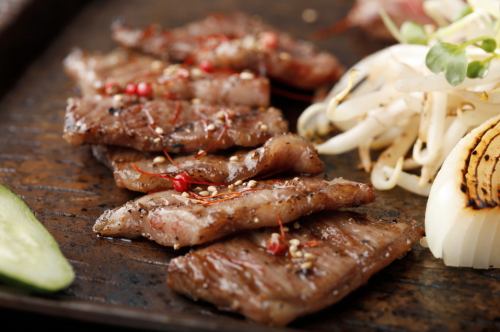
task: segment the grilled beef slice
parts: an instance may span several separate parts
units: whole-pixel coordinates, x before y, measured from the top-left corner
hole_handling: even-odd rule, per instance
[[[278,225],[280,223],[289,223],[302,216],[315,212],[361,205],[375,200],[372,187],[365,184],[338,179],[328,181],[321,178],[302,177],[289,180],[272,180],[244,183],[231,187],[219,187],[218,192],[190,194],[177,192],[172,190],[150,194],[129,202],[120,207],[104,212],[95,223],[94,231],[104,236],[116,236],[133,238],[141,235],[165,246],[179,247],[196,245],[214,240],[238,231]]]
[[[114,145],[134,148],[141,151],[160,151],[164,149],[176,153],[190,153],[202,149],[208,152],[226,149],[235,146],[252,147],[260,145],[273,136],[287,132],[288,126],[280,111],[274,108],[253,109],[246,106],[234,106],[230,107],[186,102],[187,101],[151,100],[139,101],[126,97],[117,104],[112,98],[104,98],[97,95],[81,98],[69,98],[66,111],[64,137],[69,143],[77,145],[85,143]]]
[[[199,299],[214,303],[219,309],[238,312],[249,318],[258,322],[273,325],[285,325],[300,316],[315,312],[341,300],[351,292],[365,283],[372,275],[409,251],[414,243],[422,236],[423,228],[415,222],[406,220],[389,221],[348,212],[321,213],[304,218],[286,234],[287,252],[278,256],[268,251],[269,241],[278,230],[267,229],[245,233],[191,252],[186,255],[173,259],[169,265],[167,280],[170,288],[194,299]]]
[[[100,94],[120,98],[126,91],[127,85],[136,85],[142,82],[150,84],[152,89],[151,97],[156,98],[175,100],[185,100],[198,99],[208,104],[245,105],[254,107],[263,106],[268,106],[270,93],[269,82],[267,78],[247,72],[242,73],[225,71],[206,72],[196,67],[178,64],[170,64],[164,61],[157,60],[151,57],[134,53],[119,49],[106,54],[98,53],[88,53],[77,48],[67,56],[64,62],[66,71],[79,85],[84,95]]]
[[[112,169],[117,186],[140,192],[155,192],[172,188],[172,181],[161,177],[148,174],[168,174],[174,176],[185,171],[196,181],[230,184],[238,180],[247,180],[252,178],[287,173],[315,175],[324,171],[324,165],[312,144],[299,136],[291,134],[286,134],[271,138],[261,147],[248,151],[240,151],[230,156],[224,155],[195,155],[175,157],[173,165],[163,155],[142,153],[131,149],[107,146],[93,146],[93,152],[96,158]],[[138,168],[146,172],[141,172],[136,169]]]
[[[114,40],[124,47],[135,49],[174,62],[184,62],[198,64],[204,68],[208,66],[216,68],[229,68],[237,70],[249,69],[277,80],[299,88],[308,89],[314,89],[322,85],[330,83],[338,78],[342,71],[341,67],[336,58],[329,53],[317,51],[311,43],[293,38],[289,34],[279,31],[264,23],[260,19],[240,13],[211,15],[199,21],[174,29],[166,30],[154,25],[141,29],[130,28],[120,22],[113,25],[112,32]]]

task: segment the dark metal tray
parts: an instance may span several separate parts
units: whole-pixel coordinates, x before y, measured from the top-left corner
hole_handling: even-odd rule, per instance
[[[0,102],[0,182],[5,183],[24,198],[57,240],[76,270],[76,280],[70,288],[58,294],[44,296],[22,293],[5,286],[0,286],[0,306],[62,317],[130,327],[183,331],[232,331],[277,330],[246,321],[238,316],[221,312],[206,304],[194,302],[170,292],[165,283],[166,266],[170,258],[180,254],[145,241],[131,241],[97,238],[91,231],[92,224],[104,209],[116,206],[133,197],[132,193],[115,188],[110,172],[93,159],[87,147],[72,148],[62,140],[61,135],[66,98],[75,94],[73,85],[62,72],[61,61],[74,45],[90,49],[109,50],[114,47],[109,35],[109,25],[114,18],[122,17],[133,24],[156,22],[169,26],[176,26],[216,11],[241,10],[261,15],[268,21],[300,37],[307,38],[313,31],[342,17],[350,5],[350,1],[292,1],[288,0],[218,1],[187,0],[181,1],[97,1],[88,5],[81,13],[34,63]],[[339,303],[317,314],[302,318],[290,325],[289,329],[328,330],[379,330],[383,331],[470,330],[500,329],[500,271],[446,268],[427,251],[417,245],[412,252],[373,277],[366,285]],[[387,216],[405,215],[423,221],[424,199],[399,190],[380,193],[374,208]],[[321,43],[319,45],[336,53],[345,65],[350,65],[368,53],[380,47],[354,31]],[[353,155],[325,158],[329,175],[368,181],[367,175],[356,169],[357,157]],[[306,105],[275,98],[274,103],[285,111],[292,121]],[[312,25],[301,21],[301,13],[307,6],[319,11],[319,21]]]

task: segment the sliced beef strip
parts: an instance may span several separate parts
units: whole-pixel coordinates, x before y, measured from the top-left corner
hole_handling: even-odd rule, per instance
[[[75,145],[87,143],[94,144],[107,144],[133,148],[142,151],[163,151],[189,153],[204,149],[208,152],[226,149],[233,146],[251,147],[260,145],[273,136],[287,132],[288,126],[279,110],[272,108],[253,109],[246,106],[225,106],[165,100],[137,100],[132,97],[126,96],[117,104],[114,98],[96,95],[82,98],[69,98],[66,111],[64,137],[68,142]]]
[[[151,84],[153,98],[159,98],[175,100],[184,100],[199,99],[205,103],[216,104],[257,106],[268,106],[270,93],[269,82],[267,78],[247,72],[242,73],[225,71],[207,72],[196,67],[169,63],[146,56],[119,49],[106,54],[98,53],[88,53],[77,48],[67,56],[64,62],[66,71],[80,85],[83,95],[102,94],[110,94],[119,96],[124,93],[128,84],[137,84],[143,82]]]
[[[136,200],[131,201],[120,207],[104,212],[95,223],[94,231],[104,236],[118,236],[132,238],[142,235],[162,245],[177,247],[196,245],[214,240],[238,231],[266,227],[291,222],[302,216],[315,212],[355,206],[374,201],[374,193],[372,187],[365,184],[338,179],[329,181],[316,177],[298,177],[291,180],[271,180],[245,183],[232,187],[219,187],[219,192],[211,197],[204,196],[201,192],[197,194],[182,193],[170,190],[144,196]]]
[[[318,174],[324,170],[324,165],[313,145],[299,136],[292,134],[286,134],[271,138],[261,147],[248,151],[240,151],[230,155],[193,155],[176,157],[173,164],[160,154],[149,154],[130,149],[108,146],[93,146],[94,156],[110,168],[113,172],[117,186],[131,190],[149,193],[172,188],[172,181],[161,177],[148,174],[168,174],[174,176],[185,171],[196,181],[230,184],[236,181],[285,173],[304,174]]]
[[[289,244],[287,253],[282,255],[274,255],[268,252],[268,244],[272,236],[273,229],[245,233],[191,252],[186,255],[173,259],[169,265],[167,281],[170,288],[194,299],[199,299],[213,303],[220,309],[236,312],[258,322],[273,325],[285,325],[299,317],[322,309],[339,301],[357,288],[366,283],[371,276],[410,250],[412,246],[423,235],[423,228],[417,222],[401,219],[395,221],[373,218],[350,212],[330,212],[302,218],[286,235],[286,241],[292,244],[294,240],[298,245]]]
[[[237,70],[249,69],[253,71],[298,88],[311,89],[330,83],[338,78],[342,72],[342,67],[334,56],[325,52],[320,52],[309,42],[298,40],[283,32],[279,31],[264,23],[260,19],[240,13],[213,15],[201,20],[176,29],[166,30],[154,25],[143,29],[136,29],[128,27],[120,22],[113,25],[112,32],[114,40],[124,47],[135,49],[170,61],[191,63],[218,68],[229,68]]]

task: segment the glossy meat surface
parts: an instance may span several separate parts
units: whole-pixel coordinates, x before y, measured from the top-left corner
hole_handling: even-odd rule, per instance
[[[332,82],[340,76],[342,69],[336,58],[328,53],[318,51],[311,43],[293,38],[289,34],[279,31],[264,23],[258,18],[239,13],[211,15],[201,20],[176,29],[166,30],[154,25],[143,29],[135,29],[119,23],[113,25],[113,39],[124,47],[135,49],[171,61],[198,64],[204,66],[208,65],[217,68],[229,68],[237,70],[249,69],[253,71],[296,87],[306,89],[313,89]]]
[[[64,137],[70,143],[76,145],[85,143],[114,145],[134,148],[141,151],[163,151],[189,153],[203,149],[208,152],[226,149],[233,146],[253,147],[262,144],[270,137],[287,132],[288,126],[280,111],[274,108],[253,109],[245,106],[234,106],[230,107],[168,100],[137,100],[128,96],[118,102],[112,98],[104,98],[97,95],[81,98],[69,98],[66,111]]]
[[[272,229],[245,233],[191,252],[170,261],[167,279],[170,288],[189,297],[211,302],[221,309],[240,313],[249,318],[258,322],[273,325],[284,325],[301,316],[318,311],[339,301],[355,289],[364,284],[375,273],[406,253],[423,234],[423,229],[415,222],[404,220],[393,221],[372,219],[359,214],[347,212],[336,212],[313,215],[300,219],[300,223],[286,234],[287,241],[298,241],[298,246],[290,245],[287,253],[283,255],[272,255],[266,248],[273,231]]]
[[[117,236],[133,238],[141,235],[165,246],[181,247],[205,243],[242,230],[262,228],[290,222],[302,216],[315,212],[361,205],[374,201],[374,193],[372,187],[365,184],[338,179],[328,181],[320,178],[298,177],[291,180],[277,180],[259,181],[253,185],[249,182],[237,185],[233,188],[220,187],[217,193],[207,196],[200,192],[196,194],[182,194],[173,190],[160,192],[144,196],[115,209],[106,211],[95,223],[94,231],[104,236]]]
[[[224,155],[182,156],[174,158],[174,165],[160,154],[148,154],[129,149],[105,146],[93,146],[94,156],[112,169],[117,186],[135,191],[146,192],[154,192],[172,188],[172,182],[167,179],[151,175],[146,173],[175,175],[186,171],[194,180],[199,181],[230,184],[238,180],[246,180],[252,178],[288,173],[301,174],[317,174],[323,172],[324,166],[312,144],[299,136],[291,134],[286,134],[270,138],[262,147],[249,151],[240,151],[230,156]],[[145,172],[136,171],[134,165]]]
[[[216,104],[258,106],[268,106],[270,91],[268,78],[254,75],[248,72],[241,73],[228,71],[208,72],[192,66],[173,64],[147,56],[118,49],[108,53],[90,53],[76,49],[67,56],[64,62],[66,72],[78,83],[84,95],[101,94],[106,95],[106,88],[110,89],[112,95],[124,94],[127,84],[136,84],[143,82],[151,83],[153,97],[174,100],[184,100],[199,99],[205,103]]]

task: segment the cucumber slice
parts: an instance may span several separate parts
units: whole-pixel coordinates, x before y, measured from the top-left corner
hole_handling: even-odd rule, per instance
[[[60,290],[70,285],[74,278],[73,268],[62,254],[55,240],[34,215],[27,205],[18,197],[8,189],[0,184],[0,277],[8,282],[23,285],[35,290],[49,292]]]

